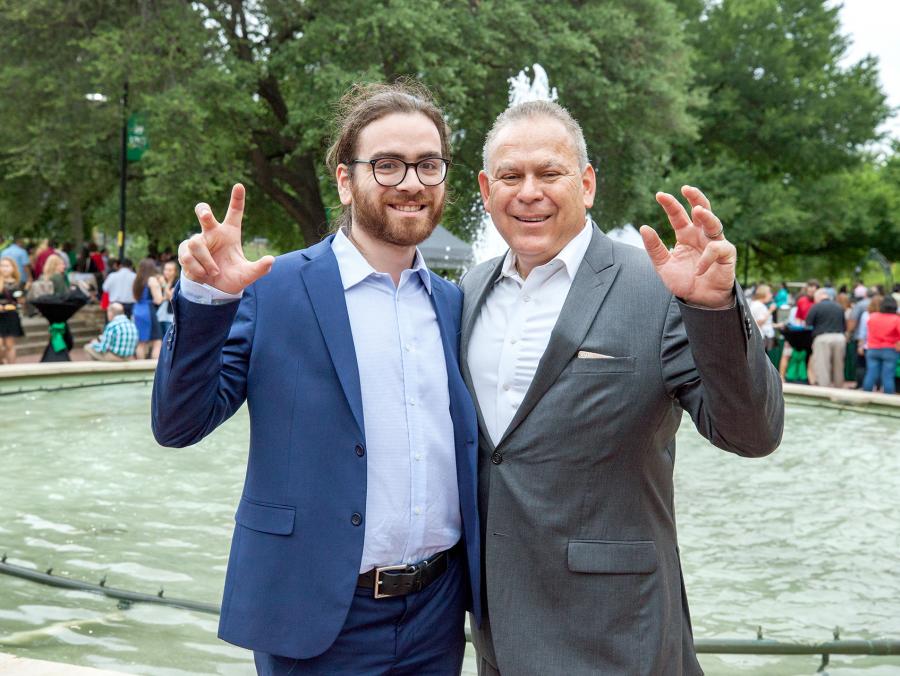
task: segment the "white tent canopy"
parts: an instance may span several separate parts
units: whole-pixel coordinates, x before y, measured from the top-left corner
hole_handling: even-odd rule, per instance
[[[465,270],[472,264],[472,246],[455,236],[439,224],[430,236],[418,247],[424,257],[429,268],[440,270]]]

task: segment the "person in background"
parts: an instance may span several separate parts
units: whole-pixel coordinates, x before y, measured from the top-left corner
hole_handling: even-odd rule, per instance
[[[68,295],[69,291],[69,285],[66,273],[66,265],[65,261],[61,255],[53,254],[45,258],[42,266],[40,278],[46,280],[50,280],[53,285],[53,295],[62,298]]]
[[[57,244],[56,240],[51,238],[40,242],[35,250],[35,257],[32,266],[32,270],[34,279],[38,279],[42,276],[45,263],[50,256],[57,253]]]
[[[24,299],[24,284],[20,275],[17,261],[10,256],[2,256],[0,260],[0,364],[14,364],[16,359],[16,339],[24,336],[17,308]]]
[[[100,253],[97,244],[92,241],[87,246],[88,255],[93,263],[93,266],[96,271],[95,276],[98,290],[102,288],[102,283],[105,277],[107,269],[106,263]]]
[[[862,390],[866,368],[864,342],[865,344],[865,323],[864,318],[868,318],[869,307],[877,292],[875,287],[862,287],[862,295],[859,296],[859,285],[854,290],[854,295],[859,299],[854,302],[847,319],[848,342],[852,345],[855,356],[855,373],[856,387]]]
[[[108,322],[102,334],[94,341],[85,346],[85,351],[91,359],[99,361],[124,361],[134,358],[138,341],[138,332],[136,326],[125,314],[121,303],[111,303],[107,311],[107,318]]]
[[[754,292],[752,301],[750,303],[750,311],[764,340],[767,352],[774,346],[775,332],[773,318],[772,316],[778,305],[772,304],[773,296],[771,292],[771,288],[766,284],[758,284]]]
[[[824,285],[823,290],[827,293],[830,300],[836,300],[837,292],[831,280],[827,278]]]
[[[778,308],[782,307],[790,304],[790,295],[786,281],[782,281],[781,286],[776,293],[774,297],[774,302]]]
[[[24,285],[28,283],[31,270],[30,258],[21,238],[16,237],[10,245],[0,252],[0,258],[5,257],[11,258],[16,264],[19,270],[19,277],[22,284]]]
[[[844,308],[829,297],[827,290],[819,288],[814,295],[815,304],[810,310],[806,318],[806,325],[812,327],[812,353],[810,364],[816,385],[826,387],[844,387],[844,369],[846,346],[846,326]]]
[[[891,294],[895,301],[900,307],[900,283],[894,283]]]
[[[880,378],[883,392],[887,394],[896,394],[895,372],[900,346],[900,317],[897,313],[898,304],[892,295],[888,295],[882,299],[879,311],[872,312],[868,318],[867,327],[867,346],[866,357],[867,369],[863,389],[870,392],[874,390],[876,382]]]
[[[807,282],[807,284],[802,294],[798,298],[796,303],[797,311],[795,321],[805,323],[808,314],[814,303],[814,294],[819,288],[819,282],[813,278]]]
[[[133,310],[133,318],[139,334],[139,341],[136,353],[138,358],[142,359],[146,358],[157,359],[162,345],[162,332],[157,316],[158,307],[164,300],[161,285],[157,276],[157,268],[154,260],[150,258],[144,258],[139,265],[132,289],[135,302]]]
[[[863,388],[867,366],[865,359],[865,353],[867,349],[867,331],[869,318],[872,314],[880,311],[883,296],[877,292],[877,288],[871,287],[872,297],[866,299],[866,306],[859,319],[857,348],[858,360],[863,364],[862,373],[862,380],[858,385],[859,389]],[[881,387],[880,374],[875,384],[876,387]]]
[[[67,270],[74,270],[77,262],[78,255],[75,250],[75,245],[71,242],[65,242],[62,247],[61,254],[64,258]]]
[[[174,309],[172,305],[173,292],[180,275],[180,270],[177,261],[170,259],[163,264],[161,283],[164,300],[160,307],[157,315],[160,323],[162,335],[165,336],[174,319]]]
[[[134,304],[134,294],[133,287],[136,275],[132,267],[132,263],[130,259],[126,258],[122,260],[118,269],[107,276],[101,289],[108,294],[110,304],[118,302],[123,306],[126,316],[131,317]]]

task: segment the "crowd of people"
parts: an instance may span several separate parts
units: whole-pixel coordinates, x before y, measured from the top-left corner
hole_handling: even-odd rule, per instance
[[[90,359],[110,361],[158,357],[164,333],[172,322],[171,297],[181,269],[170,251],[141,260],[136,271],[128,258],[117,260],[108,256],[107,250],[92,242],[85,243],[78,254],[72,245],[59,246],[53,238],[32,244],[17,236],[0,251],[0,364],[14,364],[17,357],[17,341],[24,336],[21,318],[23,314],[31,314],[30,301],[48,297],[64,299],[74,294],[84,294],[89,302],[98,303],[107,313],[107,323],[102,334],[84,348]]]
[[[771,286],[760,282],[748,292],[751,297],[750,307],[759,330],[766,342],[769,356],[778,367],[783,380],[829,387],[849,387],[894,394],[900,379],[900,339],[900,284],[894,284],[890,292],[881,285],[867,286],[859,279],[851,290],[847,285],[836,289],[828,280],[823,285],[811,278],[794,297],[785,282],[774,295]]]

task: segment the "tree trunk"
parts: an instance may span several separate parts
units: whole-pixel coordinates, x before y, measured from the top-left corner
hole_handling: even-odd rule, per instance
[[[68,200],[70,227],[70,237],[74,245],[76,252],[80,252],[84,239],[84,226],[83,213],[80,202],[80,197],[77,190],[70,190]]]
[[[321,240],[329,231],[325,209],[320,193],[314,157],[310,155],[296,156],[287,165],[268,159],[259,147],[254,147],[251,154],[255,180],[267,195],[284,208],[288,215],[297,222],[305,246],[310,246]]]

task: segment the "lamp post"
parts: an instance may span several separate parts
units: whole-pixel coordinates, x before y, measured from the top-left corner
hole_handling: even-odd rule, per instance
[[[126,218],[127,157],[128,143],[128,81],[126,80],[123,85],[122,104],[122,119],[120,161],[120,198],[118,244],[118,255],[120,263],[125,258]]]

